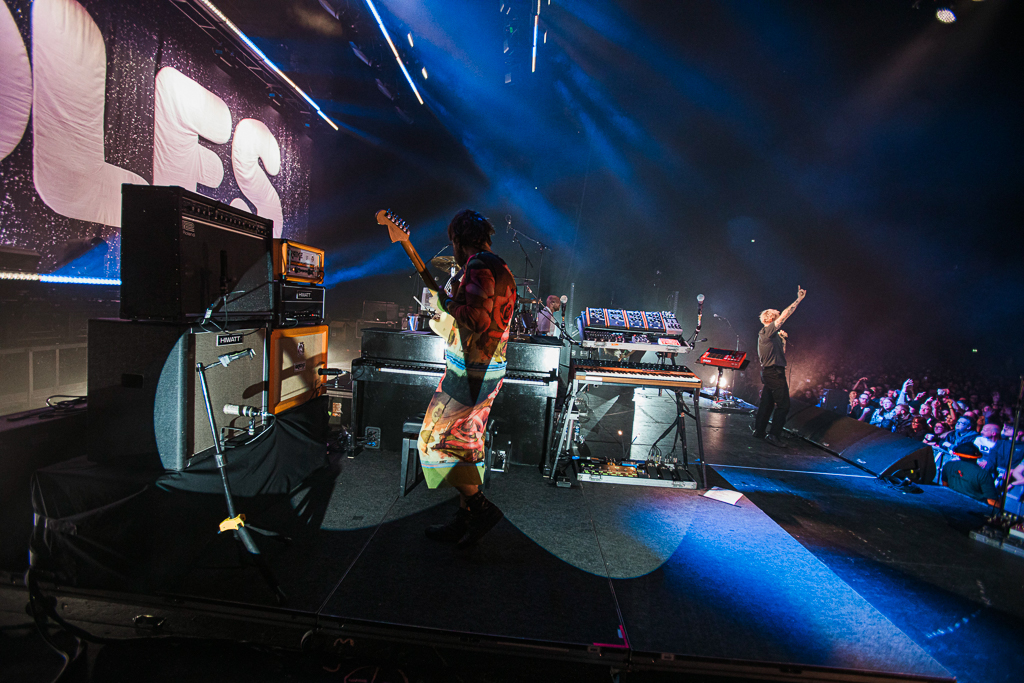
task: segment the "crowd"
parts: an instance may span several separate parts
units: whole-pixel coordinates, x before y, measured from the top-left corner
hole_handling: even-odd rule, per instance
[[[1024,485],[1024,444],[1011,448],[1016,407],[1003,397],[1017,395],[962,375],[931,373],[918,379],[898,379],[908,375],[891,373],[868,376],[831,371],[819,384],[805,381],[806,387],[794,393],[794,398],[835,410],[856,419],[900,435],[922,440],[933,447],[940,468],[938,480],[955,488],[965,486],[964,492],[986,501],[995,497],[995,486],[1009,473],[1011,487]],[[1016,441],[1024,442],[1024,425],[1020,425]]]

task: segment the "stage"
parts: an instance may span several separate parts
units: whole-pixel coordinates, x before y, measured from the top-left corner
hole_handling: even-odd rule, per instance
[[[456,506],[452,493],[417,487],[406,497],[398,496],[399,454],[367,451],[317,471],[297,493],[251,518],[252,523],[293,536],[291,546],[256,537],[289,601],[281,608],[255,568],[243,564],[230,536],[213,536],[189,571],[151,595],[43,586],[63,605],[61,616],[95,634],[124,639],[153,635],[221,639],[334,653],[345,639],[379,657],[381,642],[403,647],[471,651],[550,662],[551,672],[571,664],[578,671],[671,671],[735,677],[803,680],[906,679],[1010,680],[1019,666],[1024,600],[1020,587],[1022,560],[968,539],[987,509],[943,488],[925,487],[920,494],[902,493],[836,457],[793,439],[785,452],[751,437],[747,415],[703,412],[710,484],[744,493],[736,506],[703,497],[699,491],[592,483],[557,488],[530,466],[495,473],[486,494],[504,510],[507,517],[475,548],[463,551],[424,538],[423,527],[446,520]],[[583,426],[594,455],[615,447],[619,423],[631,422],[629,391],[601,389],[589,396],[595,419]],[[12,583],[2,591],[4,624],[23,621],[24,591]],[[648,424],[671,421],[673,402],[643,399]],[[134,621],[140,612],[164,621],[150,634]]]

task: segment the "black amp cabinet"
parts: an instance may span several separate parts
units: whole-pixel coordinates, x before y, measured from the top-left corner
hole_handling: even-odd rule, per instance
[[[89,320],[87,451],[91,460],[127,466],[181,471],[194,459],[214,453],[214,443],[195,364],[218,363],[218,357],[252,348],[254,355],[230,361],[226,366],[218,364],[206,372],[216,423],[224,439],[246,437],[251,418],[224,414],[224,404],[245,405],[264,411],[268,406],[267,330],[261,326],[220,330],[183,324],[105,319]]]
[[[434,334],[366,328],[362,333],[361,357],[352,361],[352,422],[357,438],[380,429],[380,448],[393,451],[401,450],[403,422],[424,413],[444,371],[444,341]],[[551,433],[559,384],[558,372],[561,347],[543,344],[508,342],[506,376],[490,413],[490,423],[497,438],[511,443],[510,463],[539,466],[544,462]]]
[[[194,322],[202,319],[208,312],[220,322],[226,319],[269,320],[273,313],[272,264],[271,247],[274,222],[177,187],[122,185],[121,284],[121,319]]]

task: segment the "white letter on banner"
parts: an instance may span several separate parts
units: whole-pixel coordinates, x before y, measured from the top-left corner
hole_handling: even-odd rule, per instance
[[[32,74],[27,52],[23,39],[6,3],[0,2],[0,65],[4,65],[0,72],[0,160],[9,155],[21,141],[29,119],[32,97]]]
[[[231,138],[231,113],[223,100],[190,78],[170,66],[158,70],[155,81],[155,111],[153,185],[176,185],[195,192],[198,184],[216,188],[222,182],[224,169],[218,154],[198,144],[200,136],[216,144],[226,144]]]
[[[35,188],[42,199],[51,209],[67,217],[121,227],[121,183],[147,184],[145,178],[105,162],[104,153],[104,119],[106,58],[104,41],[98,27],[83,7],[73,0],[34,0],[32,8],[32,60],[35,83],[33,93],[33,171]]]
[[[274,220],[273,237],[281,237],[283,226],[283,212],[280,197],[258,162],[262,160],[264,170],[271,175],[276,175],[280,172],[281,164],[280,148],[276,140],[265,124],[255,119],[243,119],[237,124],[232,144],[232,168],[239,187],[245,197],[257,208],[257,215]],[[233,207],[242,203],[237,199],[232,202]]]

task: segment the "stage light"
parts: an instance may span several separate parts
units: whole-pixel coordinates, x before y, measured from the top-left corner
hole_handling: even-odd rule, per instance
[[[539,18],[539,15],[535,15],[535,19],[533,31],[533,42],[532,61],[532,65],[531,72],[536,72],[537,39]]]
[[[368,66],[373,66],[371,61],[354,43],[350,41],[349,44],[352,50],[357,57],[364,63]]]
[[[313,100],[286,75],[232,22],[208,0],[197,0],[200,4],[233,33],[267,66],[283,80],[311,106],[316,110],[317,114],[327,122],[335,131],[339,130],[338,126],[329,118]]]
[[[936,11],[936,16],[939,21],[943,23],[949,24],[956,21],[956,17],[952,10],[948,8],[941,8]]]
[[[410,47],[414,47],[414,41],[411,32],[407,33],[407,37]]]
[[[31,281],[37,281],[40,279],[38,274],[14,271],[0,271],[0,280]]]
[[[428,79],[428,73],[425,67],[424,66],[421,70],[422,75],[425,80]]]
[[[380,16],[371,0],[365,0],[375,18],[377,23],[392,51],[399,66],[410,86],[420,104],[425,104],[417,89],[409,73],[401,59],[393,42],[387,30],[384,25]]]
[[[68,284],[105,285],[112,285],[117,286],[121,285],[120,279],[102,278],[67,276],[45,275],[39,275],[39,281],[47,283]]]

